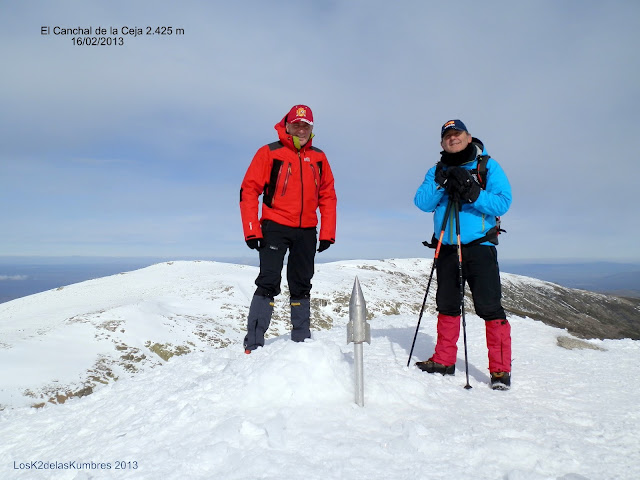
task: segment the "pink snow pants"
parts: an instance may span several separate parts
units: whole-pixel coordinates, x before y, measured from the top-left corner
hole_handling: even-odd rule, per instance
[[[509,322],[505,319],[485,321],[486,329],[486,339],[488,350],[489,372],[511,372],[511,328]],[[460,316],[452,316],[439,314],[437,320],[437,341],[434,355],[430,359],[445,366],[455,365],[457,356],[457,343],[460,332]]]

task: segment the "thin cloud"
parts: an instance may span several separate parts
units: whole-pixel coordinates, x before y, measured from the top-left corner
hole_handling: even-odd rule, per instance
[[[420,247],[408,247],[432,227],[431,215],[414,210],[412,199],[427,170],[439,160],[439,127],[446,119],[461,118],[505,169],[513,186],[514,202],[503,223],[509,232],[499,250],[504,258],[571,257],[576,253],[602,258],[616,254],[638,259],[638,249],[619,239],[640,237],[640,225],[633,210],[635,188],[640,172],[634,145],[628,135],[639,127],[637,79],[640,75],[640,58],[636,54],[640,4],[625,2],[612,7],[592,2],[576,11],[554,1],[490,6],[471,1],[458,2],[459,14],[451,16],[451,5],[409,0],[401,9],[387,2],[304,2],[305,21],[298,20],[299,4],[249,1],[233,4],[188,2],[177,7],[118,3],[33,8],[11,3],[0,21],[0,30],[13,40],[0,43],[0,53],[5,59],[0,126],[0,194],[19,201],[3,219],[11,228],[0,242],[0,251],[16,255],[26,250],[48,255],[79,248],[77,238],[93,239],[114,230],[121,241],[130,227],[137,246],[146,242],[150,254],[163,255],[168,248],[162,238],[172,237],[171,252],[207,251],[234,256],[246,255],[239,219],[238,191],[244,173],[257,148],[276,139],[273,126],[295,102],[310,104],[316,121],[314,145],[326,151],[335,175],[338,200],[338,236],[333,255],[403,256],[425,254]],[[94,49],[73,47],[68,38],[39,36],[37,25],[61,21],[67,26],[166,23],[185,29],[185,36],[127,38],[124,48]],[[86,244],[82,249],[98,255],[127,255],[126,241]],[[157,236],[162,224],[181,233]],[[175,221],[193,214],[204,223]],[[554,231],[553,249],[548,243],[548,230]],[[147,234],[134,226],[152,225]],[[600,245],[617,245],[615,252]]]

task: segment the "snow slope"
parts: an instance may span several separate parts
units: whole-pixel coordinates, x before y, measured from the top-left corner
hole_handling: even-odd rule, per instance
[[[421,268],[411,259],[385,262],[343,262],[319,268],[313,286],[326,301],[319,306],[321,315],[333,316],[333,328],[313,332],[313,338],[301,345],[290,342],[287,335],[273,335],[264,348],[245,356],[240,346],[242,325],[233,328],[235,312],[221,334],[230,344],[198,344],[190,353],[146,366],[94,390],[94,394],[38,409],[15,405],[0,412],[0,478],[87,479],[439,479],[580,480],[640,478],[640,416],[636,405],[640,390],[637,364],[640,342],[631,340],[578,341],[579,350],[560,347],[557,337],[566,338],[566,332],[526,318],[513,317],[513,389],[505,393],[489,390],[483,320],[471,314],[467,319],[471,390],[465,390],[464,359],[460,348],[455,378],[426,374],[406,365],[417,318],[413,310],[406,311],[398,287]],[[34,357],[21,371],[35,381],[50,378],[32,371],[35,365],[74,369],[74,373],[58,371],[59,378],[71,379],[81,371],[71,356],[92,365],[91,347],[110,354],[114,340],[92,336],[88,327],[138,340],[142,349],[149,340],[194,340],[183,320],[188,317],[208,318],[250,298],[255,270],[223,265],[187,262],[156,267],[96,281],[100,288],[81,284],[48,293],[44,301],[11,303],[12,312],[0,311],[3,343],[0,360],[3,370],[20,368],[6,361],[13,349],[16,362]],[[330,293],[341,291],[348,297],[357,272],[371,314],[372,344],[364,346],[365,407],[354,404],[353,345],[346,345],[347,313]],[[413,360],[429,357],[435,341],[435,316],[430,309],[423,319]],[[397,277],[396,288],[380,282],[392,264],[407,275]],[[119,321],[115,332],[95,327],[99,311],[104,321]],[[212,292],[224,284],[230,288],[224,305]],[[66,301],[49,300],[67,290]],[[74,343],[87,343],[76,351],[66,352]],[[49,324],[43,325],[36,316],[48,314]],[[13,391],[5,379],[3,392]],[[93,317],[84,313],[93,304]],[[65,321],[80,316],[84,322]]]
[[[0,382],[0,408],[40,404],[49,400],[61,402],[70,397],[89,393],[104,384],[162,364],[171,356],[234,344],[242,341],[249,304],[255,288],[256,267],[212,262],[167,262],[143,269],[81,283],[0,304],[0,365],[5,366]],[[423,296],[425,269],[430,268],[430,260],[403,260],[339,262],[317,266],[312,304],[314,330],[330,328],[334,322],[347,323],[348,304],[355,274],[364,280],[363,290],[368,300],[370,314],[418,313]],[[288,290],[283,285],[283,294],[278,297],[269,336],[279,335],[288,331]]]

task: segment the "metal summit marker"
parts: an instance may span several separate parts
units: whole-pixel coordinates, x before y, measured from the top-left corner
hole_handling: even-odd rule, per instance
[[[347,344],[354,342],[355,378],[355,401],[360,406],[364,406],[363,362],[363,342],[371,343],[370,326],[366,321],[366,304],[359,282],[358,277],[356,276],[349,304],[349,321],[347,325]]]

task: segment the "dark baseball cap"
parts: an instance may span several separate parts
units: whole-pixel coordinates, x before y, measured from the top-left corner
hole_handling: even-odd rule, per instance
[[[441,131],[441,138],[443,138],[446,132],[447,131],[452,129],[454,130],[463,131],[468,133],[468,131],[465,125],[461,120],[457,119],[453,120],[448,121],[442,126]]]

